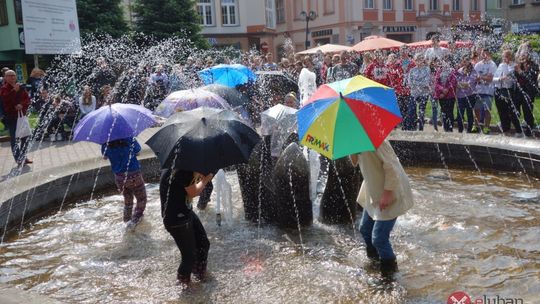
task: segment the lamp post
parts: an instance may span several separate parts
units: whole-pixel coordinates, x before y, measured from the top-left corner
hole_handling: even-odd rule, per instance
[[[314,21],[317,17],[317,16],[316,12],[312,11],[311,11],[308,13],[304,11],[303,10],[300,14],[301,17],[305,18],[306,24],[306,34],[305,45],[305,49],[308,49],[310,45],[310,42],[308,38],[309,30],[309,21]]]

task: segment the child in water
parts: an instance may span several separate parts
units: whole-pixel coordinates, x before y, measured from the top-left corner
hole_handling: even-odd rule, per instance
[[[105,159],[109,159],[113,173],[115,174],[115,182],[119,191],[124,195],[124,206],[123,221],[127,223],[129,227],[134,227],[141,221],[146,205],[147,199],[147,195],[143,177],[140,170],[140,165],[137,159],[137,155],[142,148],[135,138],[123,138],[102,144],[101,151]],[[134,197],[137,201],[133,213]]]
[[[164,226],[174,239],[181,253],[181,262],[177,271],[177,279],[179,284],[185,287],[190,284],[192,272],[196,279],[200,281],[204,280],[206,272],[208,253],[210,244],[205,230],[199,218],[192,210],[192,199],[201,194],[205,187],[212,179],[214,175],[210,174],[205,176],[196,172],[173,169],[163,169],[160,180],[160,190],[161,208]]]
[[[365,240],[367,255],[369,259],[380,261],[380,270],[383,275],[390,275],[397,271],[397,262],[389,238],[398,216],[405,214],[413,205],[413,198],[409,180],[389,141],[384,140],[376,150],[364,152],[350,156],[353,165],[359,164],[364,179],[358,196],[357,201],[363,208],[360,230],[362,236]]]

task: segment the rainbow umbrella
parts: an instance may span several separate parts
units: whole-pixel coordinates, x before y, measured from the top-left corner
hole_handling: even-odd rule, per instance
[[[367,151],[374,151],[401,120],[401,116],[394,90],[362,76],[356,76],[351,78],[323,85],[317,90],[304,107],[297,112],[298,126],[298,134],[302,144],[331,159],[336,159],[356,153]]]

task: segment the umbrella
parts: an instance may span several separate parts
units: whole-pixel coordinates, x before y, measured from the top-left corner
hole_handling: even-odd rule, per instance
[[[226,100],[214,93],[200,89],[190,89],[188,90],[183,90],[174,92],[168,95],[159,105],[155,110],[155,114],[164,117],[168,117],[176,112],[187,111],[200,107],[207,107],[223,109],[230,109],[230,107]]]
[[[430,40],[423,40],[425,41],[420,41],[407,44],[407,46],[411,47],[412,48],[428,48],[432,47],[432,41]],[[470,41],[455,41],[455,46],[458,48],[463,48],[470,47],[474,44]],[[445,47],[447,48],[449,46],[448,41],[444,40],[443,40],[439,42],[440,47]]]
[[[212,84],[200,88],[213,93],[225,99],[230,106],[235,107],[241,106],[250,102],[249,97],[239,92],[237,89],[217,84]]]
[[[230,87],[234,87],[238,85],[244,84],[256,80],[256,75],[247,67],[243,65],[239,64],[219,64],[219,65],[204,69],[199,72],[199,76],[205,85],[212,84],[219,84],[224,85]]]
[[[284,97],[287,93],[293,92],[297,93],[299,88],[297,83],[291,77],[284,73],[279,71],[261,71],[256,73],[257,75],[256,87],[260,95],[267,98],[277,95]]]
[[[397,49],[404,45],[402,42],[378,36],[369,36],[357,44],[352,47],[352,50],[360,52],[370,51],[382,49]]]
[[[146,142],[156,154],[160,162],[162,168],[175,168],[207,174],[229,166],[235,164],[247,162],[254,147],[261,139],[255,131],[240,120],[235,113],[229,110],[223,110],[208,108],[198,108],[191,111],[176,113],[167,120],[161,129],[157,132]]]
[[[301,55],[308,54],[316,54],[319,50],[323,53],[337,53],[343,51],[347,51],[351,50],[351,47],[342,45],[332,44],[327,44],[319,46],[310,49],[299,52],[296,54],[303,54]]]
[[[355,153],[376,150],[386,137],[401,120],[401,115],[397,104],[397,100],[394,90],[362,76],[356,76],[321,86],[310,99],[307,104],[297,112],[298,126],[298,133],[302,144],[333,160]]]
[[[89,141],[101,144],[123,138],[134,137],[141,133],[145,129],[153,126],[157,123],[153,116],[151,111],[139,105],[117,103],[109,105],[103,106],[96,110],[89,113],[75,125],[73,141]]]
[[[298,110],[281,104],[277,104],[261,113],[261,134],[264,136],[271,135],[274,127],[277,121],[282,118],[288,115],[296,116],[294,115]]]

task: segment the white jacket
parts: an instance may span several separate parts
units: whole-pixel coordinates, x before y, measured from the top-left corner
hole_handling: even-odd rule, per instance
[[[403,214],[413,206],[414,202],[409,179],[389,142],[385,140],[376,151],[364,152],[358,155],[360,168],[364,179],[358,196],[357,201],[368,213],[373,220],[391,220]],[[392,190],[394,198],[389,207],[381,211],[379,207],[379,203],[384,190]]]

